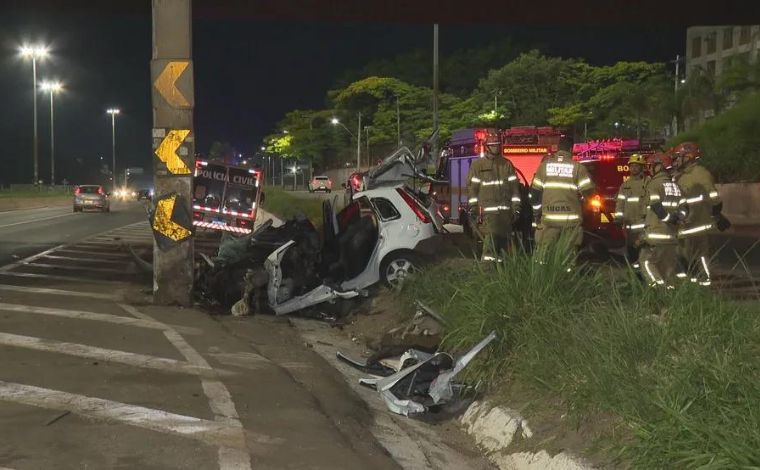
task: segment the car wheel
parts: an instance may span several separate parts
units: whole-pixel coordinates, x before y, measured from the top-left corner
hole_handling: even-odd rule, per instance
[[[405,279],[411,274],[419,269],[420,264],[418,259],[413,253],[405,251],[393,253],[386,256],[380,266],[380,275],[381,279],[386,286],[393,289],[398,289],[402,286]]]

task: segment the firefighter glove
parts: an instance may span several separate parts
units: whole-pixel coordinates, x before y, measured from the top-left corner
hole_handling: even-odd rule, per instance
[[[731,227],[731,222],[724,216],[721,214],[719,214],[716,221],[716,226],[718,230],[722,232],[726,230]]]

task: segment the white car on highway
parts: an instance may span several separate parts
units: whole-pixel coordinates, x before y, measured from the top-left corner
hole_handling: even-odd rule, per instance
[[[75,187],[74,191],[73,212],[81,212],[85,210],[98,210],[104,212],[110,212],[110,199],[105,189],[100,185],[80,185]]]

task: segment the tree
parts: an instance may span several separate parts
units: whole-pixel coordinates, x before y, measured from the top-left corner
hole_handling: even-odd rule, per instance
[[[232,163],[234,159],[235,154],[235,150],[229,142],[223,142],[215,141],[211,144],[208,154],[210,159],[215,160],[223,160],[228,163]]]

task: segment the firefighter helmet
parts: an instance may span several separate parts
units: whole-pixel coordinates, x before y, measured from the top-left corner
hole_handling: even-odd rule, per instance
[[[661,164],[664,169],[670,169],[672,166],[672,158],[668,154],[661,152],[657,152],[647,158],[647,162],[650,168],[654,169],[656,165]]]
[[[488,133],[485,140],[485,145],[487,146],[496,145],[500,145],[501,141],[500,137],[498,133]]]
[[[635,153],[630,156],[628,162],[629,166],[631,164],[636,164],[645,165],[646,163],[645,159],[641,154]]]
[[[684,142],[677,145],[672,151],[673,157],[684,157],[689,160],[693,160],[700,157],[700,148],[696,143],[692,142]]]

